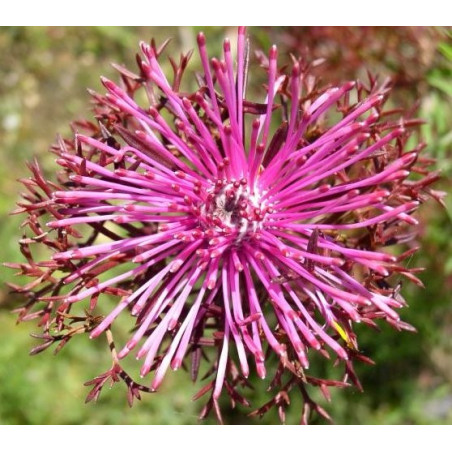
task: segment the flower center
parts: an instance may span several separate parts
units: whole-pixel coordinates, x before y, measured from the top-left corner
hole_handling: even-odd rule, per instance
[[[269,209],[261,202],[259,194],[252,192],[251,191],[246,179],[236,180],[218,179],[210,191],[208,191],[206,202],[202,210],[202,216],[205,223],[217,232],[237,234],[236,243],[240,242],[251,232],[255,232],[260,228],[265,216]]]

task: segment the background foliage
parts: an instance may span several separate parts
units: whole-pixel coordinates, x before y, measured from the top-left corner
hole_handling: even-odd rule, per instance
[[[47,150],[57,133],[68,134],[70,120],[89,116],[89,98],[85,87],[102,90],[98,76],[116,77],[110,62],[124,63],[132,68],[139,40],[174,38],[169,51],[172,55],[195,47],[197,28],[133,28],[123,27],[73,28],[0,28],[0,261],[21,261],[18,245],[20,218],[8,216],[19,196],[17,178],[28,176],[24,162],[36,155],[47,174],[51,175],[56,165]],[[364,394],[351,390],[333,392],[333,402],[327,407],[337,423],[383,424],[400,423],[452,423],[452,260],[452,199],[448,195],[445,209],[432,202],[421,210],[422,224],[418,241],[422,248],[411,264],[427,268],[421,277],[427,289],[423,290],[406,283],[401,291],[411,306],[402,315],[418,329],[418,334],[398,333],[386,326],[377,334],[362,327],[360,343],[362,350],[376,362],[375,366],[358,367],[364,388]],[[117,386],[102,395],[97,405],[82,403],[88,391],[82,384],[105,370],[109,358],[85,337],[76,338],[55,357],[48,351],[36,357],[29,357],[26,351],[36,344],[29,335],[33,330],[33,324],[15,325],[15,317],[10,311],[21,302],[8,291],[5,281],[13,279],[12,270],[0,269],[0,424],[196,424],[199,406],[189,398],[196,390],[183,372],[171,372],[159,393],[147,396],[132,409],[128,409],[124,388]],[[327,58],[316,70],[328,82],[345,81],[344,77],[366,76],[367,69],[395,79],[395,101],[407,106],[419,99],[419,115],[428,121],[421,132],[444,177],[435,189],[451,192],[452,172],[452,37],[449,29],[325,29],[297,28],[250,29],[253,48],[267,48],[273,42],[280,46],[280,62],[289,56],[289,52],[302,54],[311,60]],[[219,52],[224,33],[234,36],[235,30],[205,27],[209,50]],[[228,423],[260,422],[233,410],[225,412]],[[287,419],[288,423],[298,422],[300,408],[295,402]],[[262,403],[266,402],[265,383],[253,381],[260,393]],[[261,422],[277,423],[277,413],[269,413]],[[192,64],[200,64],[195,55]]]

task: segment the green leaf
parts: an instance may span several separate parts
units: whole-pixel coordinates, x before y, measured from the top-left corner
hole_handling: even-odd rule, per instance
[[[438,73],[435,72],[428,76],[428,80],[430,84],[431,85],[446,94],[452,97],[452,79],[448,77],[443,77],[438,74]]]
[[[443,42],[438,45],[438,49],[448,60],[452,61],[452,44],[446,43],[447,42]]]

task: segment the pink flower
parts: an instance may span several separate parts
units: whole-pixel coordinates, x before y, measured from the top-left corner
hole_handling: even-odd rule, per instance
[[[197,36],[203,74],[197,77],[198,89],[191,94],[182,90],[180,83],[190,55],[183,55],[179,65],[172,61],[175,76],[169,81],[158,60],[162,50],[142,42],[138,75],[118,66],[122,84],[101,78],[107,95],[93,94],[97,124],[78,122],[74,141],[62,140],[53,148],[62,171],[58,185],[44,180],[36,163],[32,167],[34,179],[24,182],[30,192],[18,211],[27,211],[34,237],[21,242],[29,264],[14,264],[35,281],[19,290],[29,295],[30,301],[20,311],[20,319],[41,318],[44,342],[35,353],[58,341],[64,344],[78,332],[88,332],[92,340],[106,334],[112,350],[113,368],[91,382],[95,387],[88,398],[97,398],[104,382],[124,380],[129,389],[129,400],[140,396],[140,390],[157,391],[169,367],[175,370],[192,359],[192,378],[196,378],[200,359],[212,359],[212,379],[200,393],[211,393],[205,412],[214,406],[219,417],[218,398],[225,392],[235,401],[247,403],[236,391],[253,369],[262,378],[267,378],[269,355],[276,355],[280,363],[276,376],[288,373],[290,380],[258,415],[274,404],[283,411],[291,388],[300,387],[306,406],[327,414],[307,396],[306,384],[319,385],[326,395],[328,386],[347,384],[307,376],[311,348],[328,357],[332,354],[344,364],[345,373],[357,383],[352,366],[353,359],[366,359],[359,354],[353,324],[361,322],[372,325],[378,317],[398,328],[411,328],[399,319],[398,309],[406,304],[386,280],[396,272],[419,280],[400,263],[412,250],[398,257],[378,248],[411,240],[406,226],[418,224],[412,214],[424,197],[420,194],[437,177],[430,175],[415,182],[407,180],[411,172],[425,173],[426,160],[418,159],[422,144],[405,152],[409,131],[419,121],[399,118],[382,110],[389,90],[371,79],[369,88],[358,81],[320,90],[302,62],[294,59],[288,73],[278,68],[276,46],[260,62],[267,70],[266,93],[259,103],[247,99],[248,46],[244,28],[239,28],[235,60],[226,39],[222,60],[208,58],[204,35]],[[152,372],[150,386],[137,384],[121,367],[121,359],[131,353],[140,360],[142,378]],[[118,317],[135,317],[132,335],[116,352],[112,337]],[[29,244],[38,243],[53,251],[48,261],[34,263]],[[107,315],[100,315],[109,307],[107,294],[119,299]],[[73,316],[70,312],[81,305],[87,315]]]

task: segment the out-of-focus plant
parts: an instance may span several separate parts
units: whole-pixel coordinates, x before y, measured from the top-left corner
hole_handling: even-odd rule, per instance
[[[427,119],[427,127],[423,128],[426,139],[429,144],[430,153],[437,159],[437,165],[444,175],[444,180],[450,180],[452,173],[452,131],[451,127],[452,107],[452,30],[446,34],[446,39],[438,44],[438,53],[440,57],[439,63],[428,72],[426,78],[431,88],[428,94],[423,98],[422,103],[421,114]]]
[[[427,76],[431,68],[438,60],[437,46],[442,41],[446,31],[440,28],[426,27],[333,27],[315,26],[311,27],[297,27],[269,28],[265,33],[255,28],[256,35],[263,44],[272,38],[283,45],[286,52],[301,55],[313,64],[313,72],[325,82],[335,84],[342,80],[364,79],[369,72],[382,78],[390,77],[394,88],[392,99],[399,105],[410,105],[428,90]]]
[[[452,200],[450,194],[445,200],[445,210],[427,210],[425,232],[423,240],[426,251],[423,259],[428,269],[427,276],[434,280],[437,294],[435,301],[438,307],[431,324],[430,341],[431,346],[428,350],[428,355],[431,362],[444,381],[452,385],[452,349],[450,340],[452,320],[450,309],[450,291],[452,287],[452,242],[450,238],[452,234]],[[452,185],[452,31],[448,30],[443,41],[438,44],[438,49],[439,62],[429,71],[427,79],[431,87],[427,95],[423,97],[421,104],[421,114],[428,120],[424,130],[424,134],[429,143],[429,153],[436,158],[436,165],[442,176],[441,186],[450,193]],[[435,274],[443,275],[440,279],[435,277]]]

